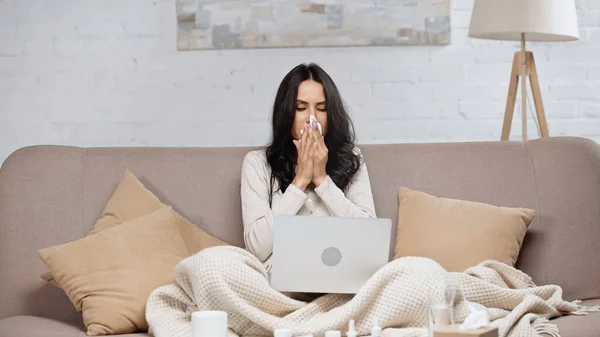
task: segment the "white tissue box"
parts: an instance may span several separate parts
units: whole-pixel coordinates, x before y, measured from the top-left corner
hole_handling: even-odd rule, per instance
[[[432,337],[498,337],[498,329],[495,327],[486,327],[478,329],[461,331],[459,328],[460,327],[459,323],[445,327],[440,327],[435,330]]]

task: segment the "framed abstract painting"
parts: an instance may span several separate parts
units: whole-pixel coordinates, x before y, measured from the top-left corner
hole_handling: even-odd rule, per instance
[[[176,0],[178,30],[177,43],[179,50],[225,49],[302,47],[369,46],[435,45],[450,44],[450,0],[324,0],[320,1],[294,0]]]

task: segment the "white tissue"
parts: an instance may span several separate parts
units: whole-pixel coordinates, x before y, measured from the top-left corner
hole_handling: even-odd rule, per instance
[[[312,129],[312,124],[315,122],[319,131],[320,135],[323,135],[322,130],[322,126],[318,121],[315,116],[311,114],[309,118],[309,125]],[[304,131],[304,129],[301,129],[300,131],[300,135],[303,135]]]
[[[312,126],[312,123],[316,123],[317,126],[319,131],[320,135],[322,135],[322,127],[320,123],[318,121],[315,116],[311,114],[309,118],[309,122]]]
[[[462,331],[469,330],[473,330],[488,326],[490,324],[490,320],[489,313],[485,310],[479,310],[475,305],[469,304],[470,313],[465,319],[459,328]]]

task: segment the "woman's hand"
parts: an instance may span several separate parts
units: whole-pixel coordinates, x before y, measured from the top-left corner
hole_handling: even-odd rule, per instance
[[[325,180],[327,176],[326,167],[328,159],[328,150],[324,142],[324,137],[320,134],[315,124],[314,129],[311,125],[310,136],[314,141],[316,145],[316,149],[313,154],[314,169],[312,181],[316,187],[319,187],[324,180]]]
[[[295,179],[292,182],[293,185],[304,191],[313,180],[314,165],[313,162],[313,154],[317,148],[317,145],[309,135],[309,128],[308,124],[305,124],[301,140],[293,140],[297,150],[298,155],[297,160],[297,170]]]

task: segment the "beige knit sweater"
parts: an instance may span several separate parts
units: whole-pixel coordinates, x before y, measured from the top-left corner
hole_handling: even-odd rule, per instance
[[[275,185],[272,200],[272,207],[269,206],[269,193],[271,172],[267,160],[265,150],[250,151],[245,157],[242,165],[241,188],[241,195],[245,245],[247,250],[268,266],[273,247],[273,236],[274,216],[281,215],[331,216],[348,217],[376,217],[370,182],[366,165],[364,161],[344,192],[337,186],[329,176],[318,188],[310,187],[303,191],[293,185],[289,186],[283,194]],[[356,150],[360,155],[360,150]]]

